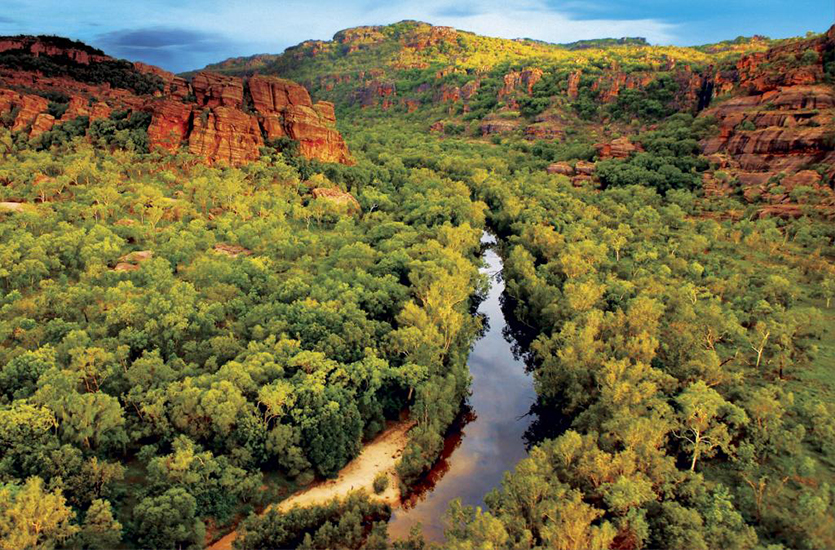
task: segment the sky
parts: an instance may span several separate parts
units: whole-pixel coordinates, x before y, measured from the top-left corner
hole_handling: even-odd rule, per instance
[[[511,38],[531,38],[557,43],[604,37],[643,36],[654,44],[696,45],[757,34],[778,38],[801,35],[808,31],[823,32],[835,22],[835,0],[459,0],[452,2],[437,0],[319,0],[0,0],[0,35],[29,34],[54,34],[84,41],[116,57],[151,63],[175,72],[199,68],[230,57],[263,53],[278,53],[307,39],[329,40],[338,30],[355,26],[386,24],[409,19],[450,26],[484,35]]]

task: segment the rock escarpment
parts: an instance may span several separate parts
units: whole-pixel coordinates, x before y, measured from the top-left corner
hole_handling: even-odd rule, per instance
[[[150,123],[147,127],[149,149],[174,152],[183,149],[212,163],[239,165],[260,158],[260,149],[268,141],[285,137],[298,142],[298,152],[308,159],[349,164],[353,162],[342,136],[335,128],[336,119],[333,104],[326,102],[313,103],[306,88],[291,81],[258,75],[246,79],[207,72],[199,73],[190,81],[151,65],[118,61],[80,43],[54,38],[16,37],[12,39],[0,39],[0,52],[10,52],[23,60],[0,68],[0,120],[14,132],[25,132],[29,138],[36,138],[56,126],[85,116],[89,122],[110,116],[112,112],[150,114]],[[62,69],[62,73],[47,77],[27,68],[26,61],[44,55]],[[84,68],[97,63],[111,63],[103,69],[121,71],[112,81],[90,82]]]
[[[700,116],[716,118],[719,133],[701,142],[702,152],[720,168],[717,173],[705,179],[705,193],[716,195],[728,194],[740,188],[748,200],[762,200],[770,204],[762,209],[761,215],[802,215],[802,208],[791,197],[793,189],[802,186],[811,189],[824,198],[820,205],[823,210],[835,210],[835,196],[832,192],[832,183],[835,179],[835,89],[825,81],[824,59],[835,52],[835,26],[823,36],[809,40],[794,42],[741,58],[738,62],[733,95],[702,112]],[[799,56],[811,59],[811,63],[797,64]]]

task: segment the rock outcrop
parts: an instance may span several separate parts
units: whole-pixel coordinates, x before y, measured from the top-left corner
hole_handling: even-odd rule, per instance
[[[335,188],[314,188],[312,192],[313,198],[326,200],[345,208],[347,213],[352,214],[358,213],[361,211],[361,207],[358,201],[351,194]]]
[[[307,90],[303,87],[290,81],[274,77],[254,76],[247,81],[248,89],[251,96],[253,105],[265,135],[270,139],[286,136],[299,142],[300,153],[309,158],[314,158],[327,162],[352,163],[350,156],[341,134],[335,129],[336,118],[333,104],[328,102],[313,103]]]
[[[480,129],[483,136],[505,134],[514,132],[520,128],[522,122],[518,119],[507,119],[496,116],[488,116],[481,122]]]
[[[629,157],[634,153],[640,151],[639,147],[632,143],[630,139],[624,136],[610,141],[612,142],[595,144],[594,146],[597,150],[599,159],[624,159]]]
[[[233,107],[219,106],[212,109],[205,110],[193,118],[193,127],[188,138],[188,149],[190,153],[207,159],[213,162],[220,162],[233,165],[238,165],[259,159],[259,149],[264,144],[257,118]]]
[[[396,95],[396,85],[392,82],[383,82],[374,80],[354,91],[354,101],[359,104],[364,108],[381,105],[383,109],[388,109],[394,104],[393,99]]]
[[[10,125],[12,132],[24,132],[32,139],[58,125],[83,117],[93,120],[109,117],[113,111],[145,112],[151,115],[147,130],[150,149],[174,152],[185,145],[192,154],[205,158],[207,162],[237,165],[259,158],[264,139],[288,137],[299,142],[298,151],[305,157],[326,162],[353,163],[346,145],[336,126],[336,118],[333,104],[326,102],[313,103],[306,88],[288,80],[258,75],[245,79],[208,72],[197,73],[191,82],[154,66],[140,63],[117,62],[120,70],[134,73],[129,77],[153,83],[150,87],[118,88],[119,81],[93,84],[74,79],[73,67],[103,62],[116,63],[114,59],[82,44],[58,38],[14,37],[0,40],[0,52],[18,52],[27,56],[64,56],[60,62],[68,67],[66,75],[46,76],[19,69],[14,65],[0,67],[0,114]],[[387,98],[394,95],[394,85],[379,84],[371,93],[376,97]],[[51,106],[50,99],[67,97]]]
[[[199,106],[212,108],[222,106],[240,109],[243,103],[243,93],[244,87],[242,79],[213,73],[201,72],[194,77],[191,83],[196,101]]]
[[[515,98],[517,93],[522,93],[528,95],[532,95],[533,86],[542,79],[543,72],[540,68],[532,68],[521,71],[513,71],[507,74],[503,78],[503,84],[498,93],[498,99],[506,102],[509,108],[514,109],[518,109],[518,104]]]
[[[582,73],[579,69],[570,74],[567,83],[568,87],[567,92],[568,97],[573,100],[578,98],[579,94],[579,86]]]
[[[574,168],[566,162],[560,162],[556,163],[551,163],[546,169],[547,174],[554,174],[568,176],[573,176],[575,172]]]
[[[723,195],[740,189],[747,200],[767,203],[760,211],[761,216],[793,217],[810,210],[792,200],[791,190],[801,186],[813,190],[819,202],[813,210],[825,213],[835,212],[835,194],[831,190],[835,178],[835,93],[831,86],[823,84],[822,52],[835,50],[835,26],[826,35],[809,40],[790,42],[767,51],[744,57],[738,63],[733,96],[702,112],[700,116],[716,118],[719,132],[701,143],[702,152],[724,173],[720,179],[717,174],[705,178],[705,192],[709,195]],[[807,57],[812,63],[797,64],[797,56],[806,52],[815,52]],[[783,68],[779,68],[788,57],[789,63]]]
[[[52,129],[55,123],[55,117],[47,113],[38,113],[32,123],[29,132],[29,137],[32,138],[36,137]]]
[[[80,65],[84,65],[114,59],[97,50],[73,41],[56,37],[15,36],[16,37],[0,37],[0,53],[10,51],[18,51],[27,53],[37,57],[44,55],[66,57]]]
[[[193,106],[179,101],[165,99],[161,99],[149,104],[152,114],[152,120],[148,130],[148,135],[152,149],[159,148],[172,152],[176,151],[187,140],[191,127]]]
[[[49,103],[47,99],[39,96],[26,94],[19,96],[14,106],[18,108],[18,112],[12,127],[12,131],[25,131],[32,126],[39,114],[46,111]]]

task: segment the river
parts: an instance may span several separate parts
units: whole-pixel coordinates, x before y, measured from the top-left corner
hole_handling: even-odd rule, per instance
[[[504,291],[501,259],[494,249],[495,239],[486,233],[483,238],[485,267],[481,270],[489,275],[491,284],[485,300],[479,305],[478,313],[484,316],[486,329],[469,356],[469,369],[472,376],[471,392],[459,423],[447,438],[442,456],[423,481],[414,488],[402,507],[394,511],[389,524],[389,534],[394,538],[406,538],[413,526],[420,522],[424,538],[429,541],[443,541],[443,515],[452,499],[459,497],[464,505],[484,506],[484,495],[500,483],[504,472],[512,469],[518,461],[526,456],[525,433],[533,420],[528,414],[536,399],[533,383],[522,359],[514,357],[512,338],[503,336],[508,323],[502,310],[501,297]]]

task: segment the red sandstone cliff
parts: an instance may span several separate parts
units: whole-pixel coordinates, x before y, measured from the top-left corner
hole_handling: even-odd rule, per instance
[[[326,102],[313,103],[307,90],[294,82],[273,77],[255,76],[245,79],[206,72],[198,73],[191,82],[159,68],[142,63],[134,63],[131,69],[141,75],[151,75],[159,85],[149,93],[141,93],[104,84],[91,84],[75,80],[69,76],[49,77],[17,68],[0,66],[0,115],[10,122],[12,132],[24,132],[32,139],[55,126],[85,115],[92,120],[109,117],[112,110],[142,111],[152,114],[148,134],[151,150],[161,149],[173,152],[183,147],[210,163],[241,164],[257,159],[266,139],[285,137],[298,141],[300,154],[311,159],[349,164],[353,162],[342,136],[335,128],[336,119],[333,105]],[[0,39],[0,52],[10,51],[32,56],[65,57],[61,62],[82,65],[114,60],[84,45],[60,39],[47,44],[33,37]],[[67,96],[66,107],[58,119],[47,113],[50,103],[47,92]]]
[[[762,200],[771,204],[762,210],[761,215],[802,215],[801,206],[790,202],[789,193],[798,185],[810,187],[831,198],[829,208],[835,208],[835,196],[831,189],[835,174],[835,90],[825,82],[823,63],[824,53],[835,51],[835,25],[823,36],[809,40],[792,42],[763,52],[741,58],[737,64],[734,86],[730,88],[731,96],[702,112],[700,116],[713,117],[718,121],[719,134],[701,142],[702,150],[729,178],[706,177],[705,190],[707,194],[723,194],[734,190],[729,180],[738,182],[746,198]],[[796,63],[807,51],[818,55],[811,63]]]

